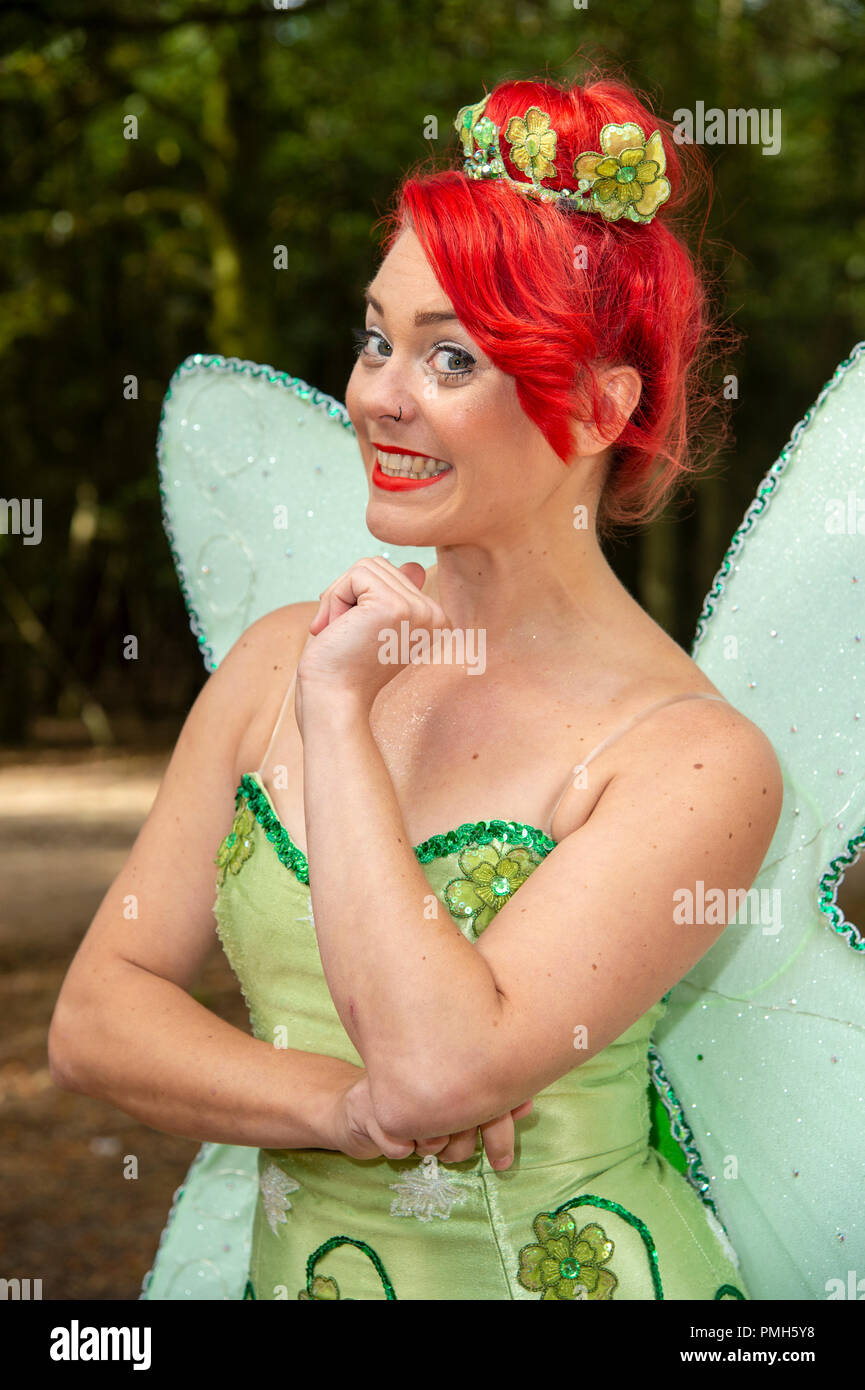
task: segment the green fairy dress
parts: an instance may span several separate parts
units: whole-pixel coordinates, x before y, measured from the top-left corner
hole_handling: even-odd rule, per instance
[[[322,1149],[260,1150],[247,1299],[496,1299],[602,1300],[745,1298],[746,1293],[734,1252],[720,1223],[692,1185],[650,1144],[649,1055],[651,1033],[667,1007],[661,1000],[601,1053],[574,1068],[535,1096],[533,1113],[517,1123],[515,1159],[508,1171],[492,1170],[479,1140],[470,1160],[441,1164],[435,1156],[362,1160]],[[218,851],[218,894],[214,908],[223,947],[244,991],[254,1035],[277,1046],[324,1054],[363,1066],[336,1012],[321,965],[312,910],[308,862],[282,825],[259,773],[241,779],[234,825]],[[492,820],[463,826],[425,841],[414,851],[443,912],[451,913],[469,941],[475,941],[556,843],[535,826]]]

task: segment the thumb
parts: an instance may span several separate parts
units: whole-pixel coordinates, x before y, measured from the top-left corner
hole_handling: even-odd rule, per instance
[[[423,565],[418,562],[409,561],[400,565],[399,569],[411,583],[413,583],[418,590],[421,590],[426,578],[426,571]]]

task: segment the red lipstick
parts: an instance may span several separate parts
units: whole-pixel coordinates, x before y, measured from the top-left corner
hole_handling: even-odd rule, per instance
[[[423,478],[411,478],[400,476],[389,476],[382,471],[376,458],[372,472],[373,485],[384,490],[395,492],[414,490],[437,483],[454,471],[449,469],[433,477]],[[372,441],[376,449],[380,452],[435,460],[435,456],[431,456],[420,452],[401,447],[380,445]]]

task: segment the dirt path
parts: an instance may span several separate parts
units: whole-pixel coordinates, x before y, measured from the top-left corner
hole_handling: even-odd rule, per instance
[[[45,1037],[64,973],[106,890],[121,865],[154,798],[168,755],[83,757],[79,754],[48,754],[26,765],[0,764],[0,1103],[4,1180],[0,1188],[0,1277],[41,1278],[44,1299],[132,1300],[138,1297],[142,1278],[150,1266],[173,1195],[199,1145],[152,1130],[105,1103],[54,1088],[48,1070]],[[214,948],[195,997],[238,1027],[249,1028],[242,997],[214,936]],[[123,1156],[137,1155],[139,1179],[123,1179]]]

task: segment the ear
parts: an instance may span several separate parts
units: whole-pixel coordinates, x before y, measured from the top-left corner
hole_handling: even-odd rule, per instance
[[[633,367],[622,365],[603,369],[598,376],[604,399],[605,409],[603,425],[591,419],[575,422],[574,429],[575,450],[578,455],[591,456],[600,453],[616,440],[636,407],[642,393],[642,382],[639,374]]]

